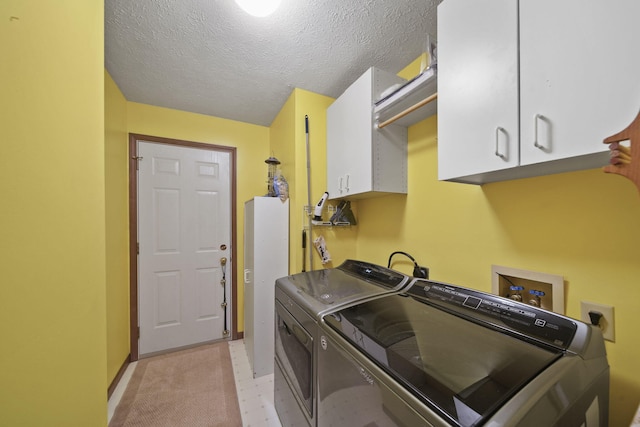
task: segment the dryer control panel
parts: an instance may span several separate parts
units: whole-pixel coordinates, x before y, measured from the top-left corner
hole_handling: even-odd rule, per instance
[[[403,282],[408,281],[408,277],[390,269],[366,262],[347,259],[339,266],[337,268],[353,275],[361,279],[373,282],[385,288],[394,289],[403,284]]]

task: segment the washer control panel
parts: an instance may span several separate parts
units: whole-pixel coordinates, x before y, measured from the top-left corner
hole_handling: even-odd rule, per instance
[[[571,342],[577,329],[577,325],[573,320],[546,310],[540,309],[509,299],[495,295],[447,284],[417,279],[407,293],[446,310],[473,320],[491,324],[496,327],[521,335],[527,336],[559,348],[566,350]]]

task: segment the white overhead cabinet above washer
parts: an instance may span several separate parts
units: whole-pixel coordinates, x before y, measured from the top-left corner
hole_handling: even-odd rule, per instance
[[[636,24],[640,11],[640,2],[632,0],[446,0],[438,6],[438,179],[477,184],[599,167],[608,164],[608,149],[602,140],[628,127],[640,108],[640,55],[635,55],[640,43],[640,27]]]
[[[382,129],[376,128],[373,110],[374,102],[380,99],[383,92],[396,84],[401,84],[406,81],[396,75],[374,68],[370,68],[327,108],[327,189],[330,199],[343,198],[360,198],[393,193],[407,194],[407,128],[399,125],[390,125]]]

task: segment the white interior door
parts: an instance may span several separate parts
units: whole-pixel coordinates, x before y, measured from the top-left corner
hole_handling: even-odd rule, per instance
[[[230,329],[230,309],[226,315],[222,306],[225,299],[230,308],[231,287],[231,221],[230,154],[226,152],[139,141],[138,200],[139,278],[138,282],[139,324],[140,329],[139,350],[140,355],[201,343],[225,337]],[[222,267],[221,258],[227,258],[226,266]]]

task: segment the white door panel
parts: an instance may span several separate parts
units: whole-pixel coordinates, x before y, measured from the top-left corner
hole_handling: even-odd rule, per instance
[[[139,351],[141,355],[223,338],[230,325],[230,314],[225,315],[222,303],[231,296],[231,275],[226,275],[226,285],[222,286],[223,271],[219,260],[224,257],[229,259],[231,239],[230,153],[170,145],[138,142],[139,170],[138,184],[139,278],[139,318],[140,332]],[[231,271],[231,263],[227,261],[226,270]]]
[[[510,168],[519,165],[519,154],[518,43],[518,2],[510,0],[449,0],[440,4],[438,10],[438,48],[438,178],[442,180]]]
[[[522,165],[608,151],[608,146],[602,143],[603,139],[626,128],[636,115],[640,101],[640,80],[637,73],[640,68],[640,56],[635,53],[635,46],[640,38],[638,19],[640,15],[640,2],[633,0],[567,0],[560,2],[552,0],[521,0],[520,5],[521,25],[520,29],[521,91],[521,127]],[[540,148],[535,147],[536,135]]]

